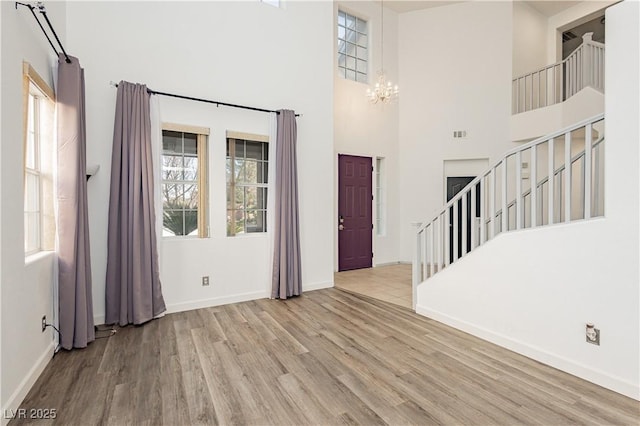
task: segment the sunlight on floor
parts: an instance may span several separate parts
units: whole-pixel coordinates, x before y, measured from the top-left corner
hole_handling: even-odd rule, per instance
[[[335,287],[395,304],[412,309],[411,265],[407,264],[392,265],[350,271],[338,272],[334,273],[334,279]]]

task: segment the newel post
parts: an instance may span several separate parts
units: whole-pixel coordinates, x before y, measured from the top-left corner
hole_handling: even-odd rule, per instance
[[[583,40],[582,45],[583,46],[582,53],[582,88],[589,86],[593,86],[593,78],[592,80],[593,70],[594,66],[592,62],[592,50],[593,32],[587,32],[582,37]]]
[[[415,229],[415,240],[416,242],[413,255],[412,270],[412,307],[415,312],[417,300],[417,287],[421,280],[421,249],[422,251],[421,242],[421,237],[419,231],[420,227],[422,226],[422,222],[412,222],[411,224]]]

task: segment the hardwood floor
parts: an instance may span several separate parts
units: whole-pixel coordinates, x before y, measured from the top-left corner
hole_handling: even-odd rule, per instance
[[[370,268],[339,272],[334,273],[334,283],[335,287],[399,305],[407,308],[412,309],[412,301],[411,264],[397,264]]]
[[[415,314],[392,304],[334,289],[312,291],[288,301],[259,300],[168,315],[143,326],[121,328],[113,337],[95,341],[87,349],[58,353],[47,367],[22,404],[22,408],[56,408],[58,418],[37,424],[154,424],[178,425],[193,424],[257,425],[410,424],[503,425],[526,424],[616,424],[637,425],[640,419],[640,403]],[[13,419],[11,425],[25,424],[31,420]]]

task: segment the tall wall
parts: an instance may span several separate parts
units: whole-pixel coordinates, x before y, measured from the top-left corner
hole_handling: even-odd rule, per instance
[[[399,18],[399,57],[400,81],[405,89],[400,99],[399,146],[400,184],[400,259],[410,261],[414,238],[411,222],[432,219],[444,202],[444,160],[493,159],[513,146],[509,141],[510,134],[512,61],[512,6],[510,2],[467,2],[402,14]],[[453,130],[466,130],[467,138],[453,139]]]
[[[1,325],[0,406],[2,410],[16,409],[53,354],[53,333],[41,331],[41,317],[45,314],[50,321],[53,317],[53,253],[49,252],[25,258],[24,254],[23,207],[23,122],[22,63],[27,60],[50,86],[54,88],[51,67],[54,59],[52,50],[29,11],[22,8],[16,10],[13,2],[0,2],[1,18],[1,80],[2,94],[1,103],[0,188],[1,217],[0,222],[0,248],[2,263],[0,275]],[[66,32],[65,3],[46,2],[48,15],[64,45]],[[3,416],[0,423],[4,424],[9,420]]]
[[[547,45],[545,42],[547,35],[547,17],[543,15],[525,2],[521,1],[513,1],[513,77],[517,77],[539,69],[547,65]]]
[[[640,3],[626,0],[609,8],[606,14],[607,26],[605,124],[605,217],[594,220],[502,234],[418,287],[418,312],[634,398],[640,400],[640,278],[639,270],[640,248],[640,174],[637,167],[639,155],[640,76]],[[601,346],[596,346],[585,343],[585,324],[590,322],[601,330]]]
[[[116,92],[109,82],[123,80],[145,83],[152,89],[271,109],[290,108],[304,115],[298,119],[298,159],[303,287],[307,289],[331,286],[333,281],[333,210],[333,61],[333,5],[329,2],[287,2],[279,9],[260,2],[228,2],[70,2],[67,7],[69,49],[78,56],[85,69],[87,106],[88,164],[100,164],[100,170],[88,184],[91,233],[94,309],[98,323],[104,316],[104,290],[107,250],[107,218],[113,126]],[[210,205],[211,239],[162,239],[162,289],[169,309],[173,311],[267,296],[270,286],[267,236],[263,235],[227,237],[225,225],[225,130],[269,134],[269,115],[161,97],[162,121],[210,127]],[[201,287],[202,275],[211,276],[210,287]]]
[[[380,236],[374,229],[374,265],[397,262],[399,258],[399,194],[398,133],[399,109],[397,101],[386,105],[368,103],[365,96],[367,88],[375,83],[378,71],[383,67],[388,77],[393,83],[398,83],[398,16],[394,11],[384,8],[384,64],[381,63],[381,48],[380,3],[368,1],[337,2],[334,7],[334,20],[337,19],[338,8],[368,21],[370,35],[369,40],[370,62],[369,72],[370,84],[351,81],[338,76],[337,71],[337,50],[334,46],[334,63],[333,70],[334,80],[334,148],[335,176],[337,176],[337,160],[339,154],[360,155],[374,158],[382,156],[384,164],[383,178],[386,192],[386,216],[384,233]],[[338,245],[337,225],[337,200],[338,194],[336,177],[334,227],[335,249],[335,269],[337,270]],[[400,81],[401,96],[405,95]]]

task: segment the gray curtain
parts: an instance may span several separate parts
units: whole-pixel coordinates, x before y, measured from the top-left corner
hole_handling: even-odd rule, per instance
[[[143,324],[166,310],[160,284],[154,205],[154,189],[149,95],[146,86],[121,81],[118,86],[113,142],[108,232],[108,250],[106,284],[106,306],[105,323],[110,324]]]
[[[66,62],[61,54],[58,60],[57,101],[58,117],[57,180],[58,216],[57,230],[58,234],[58,283],[60,344],[64,349],[82,348],[95,339],[92,299],[92,289],[87,201],[86,160],[85,94],[84,73],[77,58],[70,57],[71,63]]]
[[[301,271],[301,264],[299,231],[297,168],[296,148],[297,136],[297,130],[294,110],[279,110],[277,120],[276,166],[275,207],[274,244],[272,287],[271,297],[283,299],[302,294]]]

